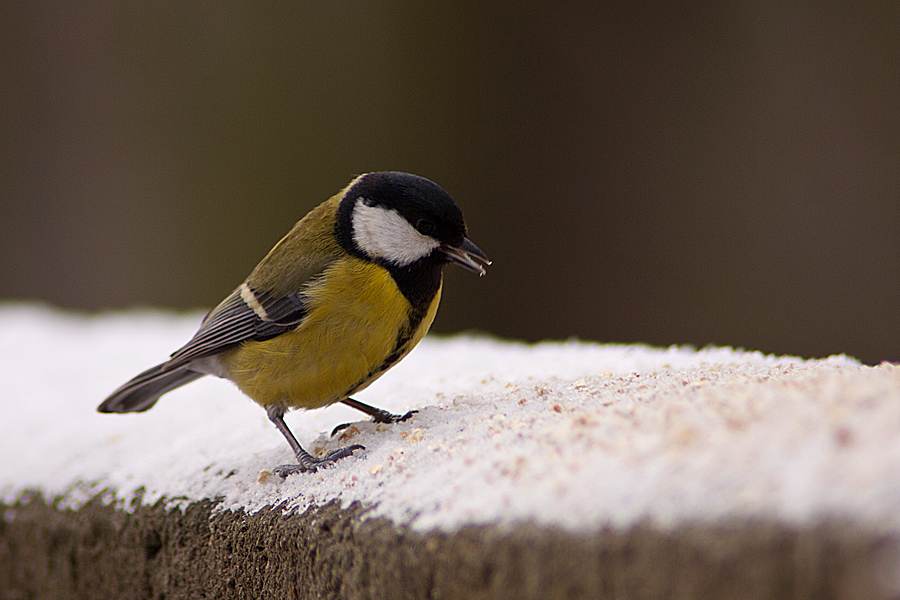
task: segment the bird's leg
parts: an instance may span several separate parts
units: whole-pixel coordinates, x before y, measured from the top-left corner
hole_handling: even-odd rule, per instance
[[[405,421],[418,411],[414,410],[410,411],[403,415],[397,415],[370,405],[358,401],[351,398],[347,398],[341,401],[341,402],[351,407],[361,411],[372,417],[374,422],[387,424]]]
[[[372,417],[374,422],[388,424],[406,421],[419,411],[412,410],[403,415],[397,415],[384,410],[358,401],[351,398],[347,398],[341,401],[341,402],[355,409],[359,410]],[[350,426],[349,422],[337,426],[332,432],[332,436]]]
[[[315,472],[319,466],[328,466],[340,459],[351,455],[354,450],[364,449],[364,447],[357,444],[336,450],[321,458],[316,458],[303,449],[284,421],[283,417],[285,410],[283,406],[276,404],[265,407],[270,420],[283,435],[294,452],[299,464],[280,465],[273,470],[275,474],[283,478],[293,473],[308,472]]]

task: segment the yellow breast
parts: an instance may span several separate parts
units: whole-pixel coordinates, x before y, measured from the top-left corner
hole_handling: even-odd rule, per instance
[[[418,326],[411,332],[408,327],[412,306],[399,290],[388,272],[382,268],[356,258],[346,257],[335,262],[304,289],[303,296],[308,308],[307,316],[296,329],[268,340],[246,342],[222,354],[222,363],[240,389],[262,406],[281,402],[290,408],[317,408],[339,401],[367,386],[416,345],[428,330],[434,318],[440,298],[439,289]],[[390,357],[397,359],[388,364],[384,362]]]

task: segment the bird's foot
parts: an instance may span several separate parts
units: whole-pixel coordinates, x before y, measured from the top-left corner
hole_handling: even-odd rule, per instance
[[[406,421],[419,411],[413,410],[409,411],[403,415],[397,415],[381,409],[377,409],[377,412],[370,413],[374,422],[377,423],[389,424]],[[335,427],[331,433],[332,437],[341,431],[349,427],[352,423],[344,423]]]
[[[320,467],[327,467],[333,464],[338,460],[352,455],[355,450],[361,450],[365,448],[362,445],[356,444],[350,446],[338,449],[321,458],[315,458],[310,455],[306,454],[298,456],[299,463],[281,465],[273,469],[273,473],[283,479],[293,474],[300,473],[308,473],[315,472]]]

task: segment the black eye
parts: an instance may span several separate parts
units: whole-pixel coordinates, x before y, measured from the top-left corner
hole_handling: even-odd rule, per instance
[[[434,232],[435,228],[435,224],[433,222],[426,219],[419,219],[416,223],[415,227],[418,232],[424,235],[429,235]]]

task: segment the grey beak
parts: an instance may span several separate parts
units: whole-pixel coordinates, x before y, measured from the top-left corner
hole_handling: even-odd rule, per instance
[[[459,246],[452,246],[447,244],[443,244],[439,247],[440,251],[446,255],[449,260],[458,264],[464,268],[480,276],[484,276],[486,272],[484,267],[492,263],[481,250],[472,242],[468,238],[464,238],[463,243]]]

